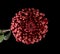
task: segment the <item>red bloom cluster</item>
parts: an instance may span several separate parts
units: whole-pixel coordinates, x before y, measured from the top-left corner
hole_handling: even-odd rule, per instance
[[[48,21],[46,17],[45,19],[45,14],[40,12],[39,13],[39,9],[30,8],[26,8],[24,9],[23,9],[17,13],[15,15],[12,19],[11,25],[11,29],[13,34],[16,39],[17,42],[21,42],[27,44],[34,44],[35,42],[39,42],[44,36],[45,38],[45,36],[48,31],[48,25],[47,27]]]

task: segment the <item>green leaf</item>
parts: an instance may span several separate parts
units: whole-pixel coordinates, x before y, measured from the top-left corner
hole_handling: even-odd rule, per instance
[[[2,33],[2,30],[0,30],[0,33]]]
[[[1,36],[0,34],[0,43],[3,42],[4,38],[4,37],[3,33]]]

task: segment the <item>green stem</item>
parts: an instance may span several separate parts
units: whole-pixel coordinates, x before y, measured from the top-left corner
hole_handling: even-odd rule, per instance
[[[9,29],[5,30],[2,30],[3,34],[4,33],[8,31],[12,31]]]
[[[4,40],[8,40],[11,34],[11,30],[7,35],[4,35]]]
[[[11,30],[10,29],[6,29],[4,30],[0,30],[0,43],[4,41],[2,40],[8,40],[11,34]],[[10,32],[8,34],[4,35],[6,32]]]

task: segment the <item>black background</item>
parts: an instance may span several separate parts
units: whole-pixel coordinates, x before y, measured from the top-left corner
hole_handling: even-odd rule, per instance
[[[52,36],[54,36],[50,34],[53,34],[53,30],[52,30],[54,23],[54,18],[53,14],[54,12],[52,7],[54,7],[51,1],[51,4],[50,1],[46,0],[39,0],[41,1],[37,0],[32,0],[34,1],[30,0],[31,1],[27,0],[29,1],[25,0],[26,1],[22,0],[19,0],[21,1],[17,0],[11,1],[12,0],[5,1],[7,0],[4,1],[2,0],[0,4],[0,29],[9,29],[10,27],[11,20],[15,13],[22,9],[23,8],[36,8],[40,10],[40,11],[45,13],[47,18],[49,22],[48,27],[49,25],[49,30],[48,28],[49,31],[44,39],[41,39],[43,40],[38,43],[36,43],[32,45],[26,45],[22,43],[18,43],[16,42],[14,36],[13,38],[13,33],[10,38],[10,39],[1,43],[0,44],[0,49],[13,49],[17,50],[15,49],[19,50],[17,49],[24,51],[22,50],[26,50],[27,52],[27,50],[31,51],[35,51],[33,50],[40,52],[40,50],[45,51],[49,50],[51,48],[49,47],[53,45],[51,44],[52,42],[52,38],[53,40]]]

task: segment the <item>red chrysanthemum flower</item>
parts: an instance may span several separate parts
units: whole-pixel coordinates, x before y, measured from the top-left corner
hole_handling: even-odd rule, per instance
[[[11,29],[13,34],[16,39],[17,42],[21,42],[27,44],[35,44],[33,43],[38,42],[44,37],[45,37],[46,34],[48,30],[48,25],[47,27],[48,21],[46,17],[45,19],[45,14],[40,12],[39,13],[39,9],[30,8],[26,8],[24,9],[23,9],[17,13],[16,14],[12,19],[11,25]]]

